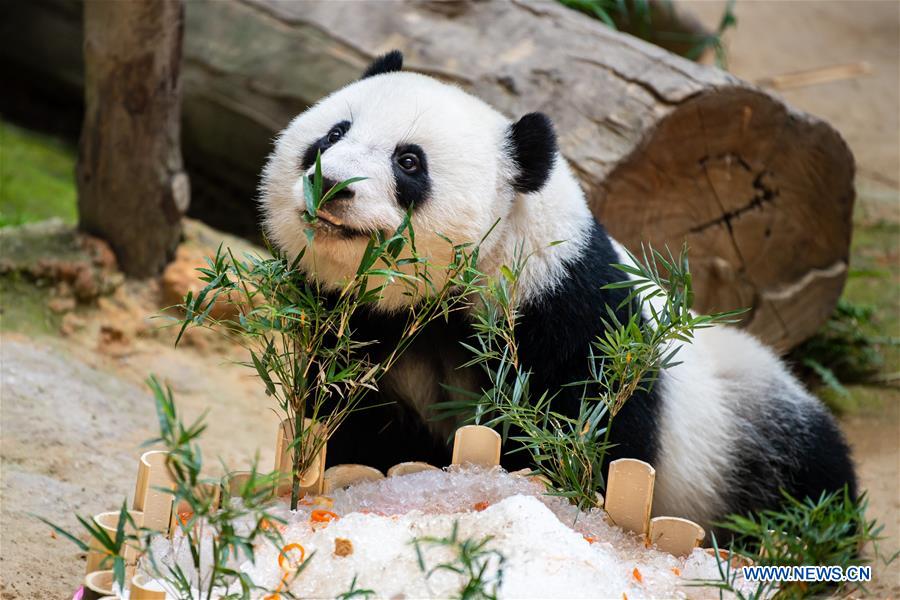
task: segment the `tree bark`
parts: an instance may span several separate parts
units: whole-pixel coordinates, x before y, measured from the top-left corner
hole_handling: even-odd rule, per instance
[[[203,218],[234,229],[257,220],[252,191],[274,135],[309,104],[358,77],[372,57],[396,47],[405,53],[407,69],[424,72],[460,86],[514,117],[537,110],[549,113],[557,126],[561,148],[583,183],[593,211],[614,236],[635,251],[643,242],[677,251],[685,240],[690,245],[698,311],[715,311],[749,306],[744,326],[782,352],[811,336],[832,312],[846,279],[853,197],[853,157],[839,134],[825,122],[786,106],[780,99],[717,69],[693,64],[550,1],[441,2],[394,0],[374,2],[328,2],[284,0],[195,0],[187,5],[185,60],[185,145],[196,171],[247,192],[243,203],[202,206]],[[216,222],[221,214],[233,214],[231,223]]]
[[[85,111],[80,143],[77,169],[79,224],[82,229],[109,241],[123,271],[130,276],[143,277],[158,275],[173,256],[181,234],[181,219],[189,203],[189,181],[183,169],[180,145],[181,92],[180,85],[184,8],[181,0],[155,0],[131,1],[87,0],[84,5]]]

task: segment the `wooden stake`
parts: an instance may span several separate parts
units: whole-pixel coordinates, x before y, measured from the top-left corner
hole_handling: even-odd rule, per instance
[[[165,490],[173,490],[175,485],[165,463],[168,452],[162,451],[149,451],[142,455],[139,462],[139,467],[133,503],[133,509],[143,512],[143,527],[165,533],[169,532],[173,500],[173,495]]]
[[[112,570],[103,570],[99,571],[95,571],[86,575],[84,579],[84,592],[81,600],[98,600],[103,597],[114,595],[113,584],[114,575]]]
[[[651,520],[649,534],[650,542],[660,550],[676,556],[685,556],[691,553],[693,549],[699,546],[705,536],[704,529],[692,521],[686,519],[674,517],[656,517]]]
[[[277,486],[276,493],[280,496],[291,494],[294,450],[290,445],[294,438],[294,424],[292,419],[284,419],[279,427],[276,439],[276,457],[275,470],[282,474],[283,482]],[[323,442],[320,451],[313,459],[310,465],[300,477],[300,488],[301,496],[305,494],[321,494],[324,490],[324,478],[327,444]],[[315,436],[324,435],[324,430],[321,424],[315,423],[310,419],[304,419],[304,427]]]
[[[130,600],[165,600],[166,594],[164,590],[143,573],[138,573],[133,578],[130,585]]]
[[[328,494],[335,490],[344,488],[354,484],[370,481],[376,481],[385,478],[384,474],[379,470],[369,466],[356,464],[346,464],[331,467],[324,472],[324,493]]]
[[[488,468],[500,465],[501,437],[497,432],[485,426],[473,425],[468,425],[458,428],[455,435],[452,458],[452,464],[457,465],[470,464]]]
[[[619,459],[610,462],[605,502],[605,508],[614,524],[624,529],[641,534],[648,534],[655,476],[655,470],[649,463],[634,459]]]
[[[767,87],[779,90],[801,87],[854,78],[869,74],[873,71],[871,65],[863,60],[855,63],[840,64],[787,73],[759,79],[756,83],[762,87]]]
[[[103,559],[109,555],[97,539],[92,536],[89,542],[89,550],[87,556],[85,575],[108,568],[111,564],[102,565]],[[119,510],[96,514],[93,519],[111,538],[115,540],[119,515]],[[139,557],[138,549],[128,544],[125,549],[124,556],[127,566],[133,568]],[[129,514],[137,527],[141,527],[143,520],[143,512],[132,510]],[[125,534],[135,534],[135,528],[126,522]]]
[[[441,471],[438,467],[432,465],[424,462],[413,461],[411,462],[405,462],[392,466],[387,472],[387,477],[401,476],[424,471]]]

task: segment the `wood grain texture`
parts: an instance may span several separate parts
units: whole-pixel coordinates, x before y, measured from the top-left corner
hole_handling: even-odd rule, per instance
[[[715,68],[698,65],[606,27],[551,0],[502,2],[394,0],[331,3],[300,0],[196,0],[187,4],[184,67],[184,141],[195,169],[245,193],[246,202],[227,203],[220,198],[199,198],[197,207],[224,228],[256,227],[253,187],[274,135],[300,111],[337,88],[356,79],[373,57],[396,47],[404,52],[408,69],[427,73],[468,90],[515,118],[531,111],[545,111],[555,122],[563,152],[584,185],[592,210],[614,236],[635,251],[643,242],[677,251],[685,240],[690,245],[699,311],[751,308],[744,318],[747,329],[782,352],[813,334],[832,311],[846,279],[854,195],[852,155],[840,135],[825,122],[790,108],[775,96]],[[68,17],[56,0],[37,0],[50,31],[61,32]],[[41,27],[22,28],[33,36],[23,40],[12,27],[18,64],[28,59],[20,45],[63,43],[35,34]],[[33,20],[38,8],[18,8],[13,17]],[[72,82],[71,63],[57,77]],[[34,51],[45,58],[54,52],[46,47]],[[45,61],[29,67],[47,73]]]

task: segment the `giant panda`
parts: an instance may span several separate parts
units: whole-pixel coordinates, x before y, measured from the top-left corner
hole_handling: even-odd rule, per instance
[[[327,289],[336,289],[354,273],[372,231],[394,232],[409,210],[419,252],[438,265],[449,260],[447,238],[457,243],[482,241],[478,263],[481,271],[496,275],[501,265],[512,264],[519,249],[531,254],[519,281],[520,318],[515,331],[523,365],[532,371],[531,391],[561,390],[554,409],[573,414],[578,405],[577,390],[562,384],[587,379],[589,343],[603,333],[602,310],[621,305],[625,292],[602,287],[623,277],[612,265],[628,258],[590,212],[582,189],[558,150],[553,125],[544,114],[532,113],[513,121],[465,91],[421,74],[402,71],[402,55],[395,51],[376,59],[359,80],[336,91],[296,117],[279,136],[263,172],[260,199],[268,240],[289,256],[304,252],[301,268]],[[681,364],[664,371],[651,391],[632,398],[617,416],[611,435],[616,445],[609,458],[632,457],[650,462],[657,471],[653,512],[686,517],[706,525],[728,514],[776,506],[782,499],[780,488],[801,499],[847,486],[855,496],[855,478],[848,448],[829,412],[803,388],[774,354],[746,333],[724,326],[697,331],[694,341],[680,351]],[[426,328],[367,400],[374,408],[351,415],[329,444],[329,463],[364,463],[384,469],[406,459],[449,463],[448,439],[454,424],[432,420],[429,407],[449,397],[451,387],[481,391],[478,373],[458,367],[468,358],[461,344],[471,333],[466,313],[459,313]],[[409,296],[389,287],[375,308],[354,318],[356,334],[387,345],[398,335]],[[305,224],[302,176],[311,173],[318,152],[326,187],[352,177],[363,177],[323,207],[317,225]],[[525,452],[505,455],[506,468],[524,467]],[[313,244],[308,244],[306,228],[313,227]]]

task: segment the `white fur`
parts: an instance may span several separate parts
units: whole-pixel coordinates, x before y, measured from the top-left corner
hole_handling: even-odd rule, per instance
[[[526,253],[534,253],[521,277],[520,290],[525,296],[537,296],[564,276],[563,261],[578,254],[592,219],[578,184],[561,158],[542,191],[531,194],[516,194],[511,185],[516,168],[505,149],[510,120],[480,100],[458,89],[419,74],[403,72],[369,77],[337,91],[297,117],[279,137],[263,175],[261,200],[267,233],[274,244],[292,256],[307,247],[306,226],[301,216],[304,204],[300,166],[305,149],[344,119],[352,123],[345,137],[322,154],[322,174],[338,182],[353,177],[367,177],[351,186],[356,196],[342,217],[346,225],[365,230],[392,233],[401,223],[406,211],[397,204],[390,157],[399,144],[419,144],[426,153],[431,185],[430,198],[413,211],[412,221],[418,252],[439,268],[452,259],[450,246],[439,234],[458,244],[479,242],[497,221],[498,225],[481,245],[479,268],[494,275],[502,264],[512,264],[519,243]],[[303,260],[304,267],[321,282],[336,288],[354,275],[367,240],[341,239],[317,233]],[[408,287],[398,284],[390,286],[379,305],[383,310],[396,310],[409,302]],[[552,241],[567,240],[564,244],[550,247]],[[430,272],[439,281],[439,269]]]
[[[654,466],[657,472],[653,506],[653,515],[680,515],[704,524],[724,512],[723,490],[747,484],[732,475],[735,440],[741,440],[742,450],[758,452],[774,461],[790,459],[769,451],[769,440],[760,437],[749,416],[791,414],[796,418],[822,407],[803,389],[774,353],[749,334],[731,327],[720,326],[697,330],[691,344],[681,344],[676,360],[682,363],[661,372],[657,385],[662,403],[659,418],[659,454]],[[620,262],[633,265],[623,246],[613,239]],[[664,299],[658,297],[649,301],[660,311]],[[785,390],[773,399],[772,389]]]

